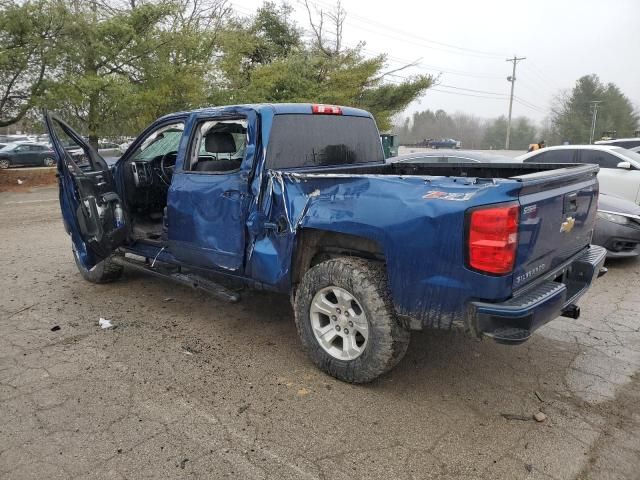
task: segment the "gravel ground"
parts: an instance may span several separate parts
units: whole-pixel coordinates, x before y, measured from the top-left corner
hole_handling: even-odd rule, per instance
[[[55,190],[43,189],[28,193],[0,193],[0,412],[0,479],[104,478],[383,479],[637,479],[640,466],[640,267],[639,261],[617,261],[581,302],[582,316],[579,320],[559,319],[540,330],[529,343],[514,348],[444,332],[414,333],[407,357],[390,373],[368,386],[345,385],[316,370],[301,351],[287,298],[247,292],[239,304],[226,304],[198,292],[128,271],[120,282],[109,285],[86,284],[76,270],[60,219]],[[117,328],[103,330],[97,326],[100,316],[110,320]],[[542,423],[530,419],[538,411],[547,415]]]

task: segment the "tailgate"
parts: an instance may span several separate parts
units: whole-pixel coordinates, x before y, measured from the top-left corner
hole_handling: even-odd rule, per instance
[[[523,184],[519,198],[521,204],[518,249],[513,279],[514,290],[526,285],[535,279],[557,267],[590,244],[597,213],[598,185],[596,175],[599,167],[590,165],[582,165],[571,168],[565,168],[519,177]]]

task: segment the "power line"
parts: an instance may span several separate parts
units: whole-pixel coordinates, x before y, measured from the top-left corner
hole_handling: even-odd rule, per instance
[[[488,91],[482,90],[471,89],[443,84],[437,84],[437,86],[441,87],[445,87],[457,90],[461,90],[466,91],[477,93],[481,93],[500,96],[502,97],[506,97],[506,94],[502,93]]]
[[[410,60],[388,55],[387,53],[376,52],[369,49],[363,48],[362,51],[370,55],[375,56],[384,55],[387,60],[398,65],[407,65],[417,69],[425,71],[429,73],[434,72],[445,73],[453,75],[478,78],[495,79],[502,79],[502,76],[492,75],[487,75],[474,72],[452,69],[435,65],[427,64],[420,61],[420,59],[416,60]]]
[[[433,91],[441,93],[451,94],[461,96],[480,98],[496,100],[504,100],[505,97],[506,99],[506,94],[503,99],[492,96],[480,95],[464,93],[452,91],[444,90],[440,89],[436,87],[432,87],[426,92],[431,91]]]
[[[418,44],[423,47],[461,55],[483,58],[492,58],[496,59],[502,57],[501,53],[478,50],[460,46],[437,41],[413,34],[370,19],[365,17],[349,13],[346,18],[345,23],[351,23],[350,18],[352,18],[361,25],[352,25],[353,27],[391,38],[409,43]],[[309,3],[318,9],[318,5],[328,9],[334,9],[335,5],[329,5],[319,0],[309,1]],[[297,4],[304,5],[304,1],[298,0]],[[389,32],[396,32],[395,36],[389,33]],[[369,28],[361,24],[373,26]],[[398,38],[398,35],[405,38]],[[414,39],[413,41],[408,39]]]
[[[524,65],[525,70],[531,73],[539,79],[546,88],[550,91],[555,91],[562,90],[555,82],[550,80],[544,75],[542,73],[541,69],[537,68],[534,63],[530,61],[530,63]]]
[[[542,114],[546,114],[549,112],[547,111],[542,108],[521,99],[516,96],[514,96],[514,101],[519,104],[530,109]]]

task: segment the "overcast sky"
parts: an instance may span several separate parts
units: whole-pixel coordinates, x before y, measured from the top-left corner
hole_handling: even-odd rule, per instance
[[[388,70],[420,59],[420,66],[402,71],[398,75],[405,76],[418,73],[440,74],[440,84],[411,105],[407,111],[442,108],[448,112],[460,111],[483,117],[492,117],[508,113],[509,82],[505,78],[511,74],[511,65],[505,59],[514,55],[528,58],[518,63],[516,74],[514,116],[525,115],[540,121],[547,115],[552,98],[562,89],[570,89],[581,75],[597,73],[603,82],[615,82],[640,110],[640,0],[514,0],[506,1],[444,0],[440,1],[376,0],[341,0],[347,16],[344,28],[344,43],[351,46],[361,41],[366,42],[365,55],[385,53],[389,56]],[[248,14],[261,4],[263,0],[233,0],[234,7],[242,14]],[[291,0],[290,4],[296,9],[295,21],[305,29],[308,24],[306,11],[302,2]],[[317,7],[326,9],[335,4],[332,0],[312,0]],[[398,76],[390,79],[400,81]]]

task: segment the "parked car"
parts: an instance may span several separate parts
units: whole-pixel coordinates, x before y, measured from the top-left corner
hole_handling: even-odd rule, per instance
[[[437,152],[424,151],[411,153],[389,158],[386,162],[403,162],[418,163],[422,162],[445,163],[481,163],[504,162],[513,162],[512,158],[496,154],[473,151],[459,150],[440,150]]]
[[[580,312],[575,303],[600,273],[607,250],[589,243],[596,218],[597,166],[579,165],[558,169],[558,165],[385,163],[380,137],[371,113],[354,108],[311,104],[274,104],[218,107],[165,115],[145,130],[112,168],[69,126],[53,113],[44,115],[59,160],[62,216],[78,269],[85,279],[98,284],[118,279],[124,266],[201,289],[233,302],[239,296],[211,279],[229,277],[246,285],[288,295],[292,299],[298,333],[312,361],[327,373],[347,382],[368,382],[389,370],[405,355],[412,329],[464,327],[474,334],[512,345],[526,341],[535,329],[560,315],[577,318]],[[89,160],[87,167],[78,168],[56,132],[63,132],[80,144]]]
[[[0,142],[4,143],[27,142],[31,140],[26,136],[24,135],[0,135]]]
[[[436,140],[431,140],[427,143],[430,148],[438,149],[442,148],[457,149],[461,148],[461,142],[457,140],[453,139],[443,139]]]
[[[98,151],[101,156],[106,157],[118,157],[122,154],[124,150],[118,144],[111,142],[107,142],[101,141],[98,145]]]
[[[0,150],[0,169],[6,169],[12,166],[51,166],[55,165],[55,158],[54,151],[50,148],[44,145],[32,143],[11,143]]]
[[[592,243],[607,248],[607,257],[631,257],[640,255],[640,207],[634,203],[624,199],[601,193],[599,197],[598,208],[598,215]]]
[[[640,154],[621,147],[602,145],[569,145],[549,147],[522,155],[517,158],[524,162],[547,163],[581,163],[596,164],[600,166],[598,177],[601,192],[618,196],[640,204]]]
[[[8,143],[0,143],[0,149],[1,149],[8,145]]]
[[[629,149],[630,151],[640,154],[640,146],[636,147],[633,147]]]
[[[640,138],[624,138],[620,139],[601,140],[594,143],[597,145],[601,145],[616,146],[628,149],[631,148],[640,146]]]

